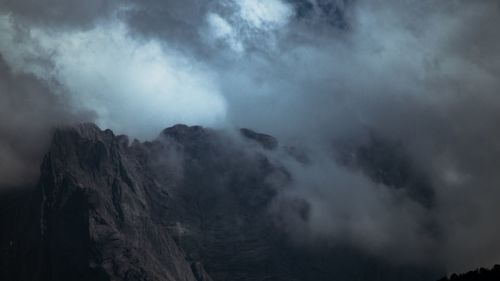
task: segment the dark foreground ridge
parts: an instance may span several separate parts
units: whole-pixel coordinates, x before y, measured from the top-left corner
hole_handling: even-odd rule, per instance
[[[449,278],[445,277],[439,280],[440,281],[496,281],[500,280],[500,265],[495,265],[491,270],[483,268],[481,268],[462,274],[452,274]]]
[[[110,130],[103,131],[93,124],[84,124],[79,126],[59,129],[54,134],[51,146],[43,161],[40,179],[36,188],[3,197],[0,206],[0,280],[51,281],[117,280],[132,281],[161,280],[174,281],[256,281],[263,280],[304,281],[341,280],[348,281],[435,280],[440,274],[433,269],[393,265],[362,253],[347,245],[326,245],[306,248],[295,243],[279,227],[279,217],[273,216],[269,210],[278,191],[288,186],[293,179],[285,167],[269,155],[280,149],[278,142],[272,137],[245,129],[238,138],[222,132],[195,126],[178,125],[164,130],[156,140],[149,142],[130,141],[126,136],[117,136]],[[307,203],[291,202],[287,210],[299,219],[307,220]]]

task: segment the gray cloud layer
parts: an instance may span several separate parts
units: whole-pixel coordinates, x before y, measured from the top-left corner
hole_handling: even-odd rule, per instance
[[[500,262],[496,200],[500,195],[499,159],[500,65],[500,8],[497,1],[383,1],[285,0],[167,1],[69,1],[45,0],[36,2],[0,0],[0,52],[4,59],[0,67],[1,135],[0,158],[4,164],[0,167],[1,184],[20,184],[18,175],[34,171],[51,125],[91,119],[103,126],[138,137],[149,138],[166,126],[181,122],[220,127],[250,127],[276,134],[282,140],[308,147],[314,160],[308,168],[289,166],[295,176],[295,187],[282,198],[303,198],[312,204],[311,220],[292,231],[300,238],[348,237],[372,252],[397,253],[410,262],[418,262],[429,253],[454,270]],[[435,197],[433,207],[422,206],[403,191],[388,188],[386,182],[378,182],[354,161],[349,166],[339,164],[338,156],[346,151],[359,158],[357,147],[370,147],[372,133],[382,139],[401,144],[413,168],[424,175]],[[429,230],[428,224],[436,225],[438,234]],[[340,149],[338,143],[349,143]],[[94,112],[88,116],[79,112]]]
[[[81,120],[92,120],[91,115],[71,112],[63,97],[57,96],[52,93],[47,83],[30,74],[20,74],[14,75],[0,55],[0,121],[0,130],[1,134],[0,141],[0,186],[13,187],[30,184],[36,179],[41,158],[50,136],[50,130],[55,126],[72,123]]]

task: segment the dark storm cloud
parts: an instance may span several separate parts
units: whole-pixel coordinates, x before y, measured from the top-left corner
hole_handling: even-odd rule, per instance
[[[197,0],[177,1],[145,0],[147,1],[133,1],[131,9],[127,11],[125,17],[130,26],[133,31],[142,36],[148,36],[157,37],[167,41],[167,42],[174,41],[174,44],[186,44],[181,47],[192,48],[199,47],[199,29],[204,23],[206,19],[206,15],[210,8],[215,6],[214,1],[201,1]]]
[[[55,0],[29,1],[5,0],[0,0],[0,12],[11,13],[21,20],[37,25],[42,25],[54,28],[77,27],[88,27],[92,25],[96,19],[110,15],[111,11],[117,8],[119,3],[124,3],[124,2],[113,0],[93,0],[85,1],[71,0],[67,1]]]
[[[342,29],[348,29],[350,24],[349,19],[349,10],[355,2],[352,0],[288,0],[294,7],[296,11],[296,16],[299,21],[304,21],[310,24],[316,24],[317,29],[326,26],[324,25]]]
[[[353,175],[328,161],[305,172],[299,168],[294,174],[302,179],[297,197],[311,200],[313,218],[308,226],[300,225],[299,230],[311,227],[311,233],[336,236],[345,231],[377,252],[398,253],[404,252],[414,258],[429,258],[429,249],[437,250],[436,257],[455,270],[497,262],[500,258],[497,254],[499,228],[492,223],[496,218],[495,198],[500,197],[499,178],[496,174],[499,128],[497,124],[500,101],[498,30],[493,27],[500,24],[500,15],[497,1],[470,2],[458,1],[437,3],[432,1],[359,1],[353,8],[349,33],[314,31],[304,34],[304,28],[290,31],[311,40],[301,42],[296,35],[288,37],[289,49],[278,49],[269,63],[253,58],[230,67],[225,78],[228,96],[230,121],[274,132],[326,150],[331,149],[331,141],[336,139],[364,146],[369,145],[369,132],[400,143],[409,154],[413,165],[425,174],[436,195],[434,208],[427,210],[410,202],[399,204],[409,197],[400,198],[397,204],[370,199],[385,193],[389,198],[400,195],[375,186],[358,174]],[[430,223],[438,227],[438,237],[421,229]],[[362,229],[362,221],[371,221],[373,228]],[[343,221],[343,212],[349,213],[349,221]],[[351,186],[356,191],[343,191],[344,186]],[[402,229],[410,229],[410,233],[398,232]],[[475,256],[475,262],[470,262],[470,256]],[[320,196],[310,194],[314,189]],[[368,237],[358,235],[369,232]],[[249,103],[248,96],[254,96]]]
[[[22,138],[13,128],[24,127],[34,135],[47,135],[47,128],[68,116],[61,103],[71,110],[94,110],[100,125],[142,137],[156,134],[159,128],[179,122],[201,123],[208,126],[250,127],[275,134],[284,142],[290,142],[309,151],[310,164],[306,167],[278,156],[293,174],[293,186],[276,201],[276,210],[281,210],[280,201],[308,202],[308,221],[288,217],[290,230],[298,239],[350,239],[369,251],[409,262],[420,262],[432,253],[432,262],[442,262],[455,270],[498,262],[500,228],[494,223],[498,209],[495,198],[500,196],[499,158],[500,66],[500,8],[497,1],[378,1],[277,0],[175,1],[121,1],[82,1],[0,1],[3,16],[0,50],[5,56],[2,85],[11,85],[0,97],[7,116],[15,121],[2,123],[3,156],[22,167],[40,148]],[[422,184],[432,198],[432,204],[424,204],[411,193]],[[373,137],[390,146],[380,157]],[[397,185],[387,180],[386,173],[401,178]],[[16,101],[24,114],[13,113],[12,101]],[[69,93],[63,98],[52,94],[62,89]],[[31,119],[35,107],[44,118]],[[349,161],[338,161],[346,155],[350,156]]]

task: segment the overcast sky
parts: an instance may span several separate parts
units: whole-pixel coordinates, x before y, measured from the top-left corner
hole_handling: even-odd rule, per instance
[[[376,252],[407,251],[408,262],[418,262],[429,252],[452,271],[500,263],[500,226],[498,222],[500,185],[500,2],[493,0],[451,0],[443,1],[421,0],[182,0],[87,0],[0,0],[0,186],[24,185],[36,178],[37,168],[54,126],[86,121],[145,140],[155,137],[161,129],[181,122],[221,128],[248,127],[278,136],[283,141],[303,144],[313,151],[323,151],[339,140],[358,145],[367,144],[371,134],[402,144],[412,163],[428,180],[436,197],[435,206],[430,209],[383,187],[358,172],[339,166],[336,162],[321,156],[304,172],[297,168],[297,187],[293,193],[282,195],[304,197],[313,205],[313,214],[308,226],[310,233],[297,235],[338,237],[346,234],[369,250]],[[422,234],[420,228],[430,220],[439,227],[439,238]]]

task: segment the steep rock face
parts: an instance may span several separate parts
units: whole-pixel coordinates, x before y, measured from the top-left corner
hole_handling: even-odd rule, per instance
[[[273,155],[281,148],[273,137],[245,129],[237,136],[196,126],[179,125],[166,129],[152,142],[130,142],[126,136],[115,136],[110,130],[102,131],[94,125],[87,124],[76,127],[57,130],[43,164],[39,184],[35,191],[19,195],[7,205],[0,208],[0,225],[11,228],[0,234],[0,246],[3,254],[0,258],[0,280],[184,280],[188,281],[323,280],[433,280],[434,272],[426,269],[391,265],[347,246],[329,245],[307,250],[291,242],[287,234],[276,226],[275,219],[269,208],[277,193],[294,179]],[[293,212],[299,219],[307,220],[308,202],[291,202],[287,212]],[[301,161],[293,152],[289,157],[307,166],[307,161]],[[281,151],[294,151],[284,147]]]
[[[77,128],[59,131],[55,134],[52,147],[45,159],[42,169],[42,176],[39,187],[42,191],[41,232],[47,243],[50,263],[47,268],[55,268],[47,274],[49,280],[68,280],[68,275],[73,280],[196,280],[190,265],[185,259],[185,255],[170,236],[166,225],[156,218],[157,209],[163,207],[152,204],[153,196],[162,191],[140,164],[130,155],[122,137],[116,137],[108,130],[103,132],[94,125],[87,124]]]
[[[154,193],[163,191],[156,186],[154,181],[138,162],[131,155],[121,136],[116,138],[110,130],[102,131],[94,125],[86,124],[78,127],[58,130],[54,136],[52,144],[42,166],[42,173],[33,203],[39,210],[31,213],[33,232],[38,234],[37,241],[31,247],[36,250],[38,258],[32,261],[30,266],[32,274],[21,276],[20,280],[182,280],[190,281],[209,280],[202,267],[193,267],[186,260],[185,254],[177,245],[169,234],[167,226],[157,219],[155,213],[160,206],[152,205]]]

